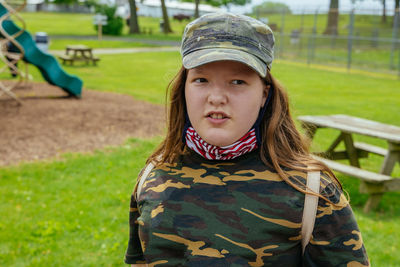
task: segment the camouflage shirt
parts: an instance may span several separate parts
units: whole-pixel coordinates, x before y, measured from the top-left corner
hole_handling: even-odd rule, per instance
[[[277,173],[261,162],[258,150],[229,161],[213,161],[207,160],[194,153],[182,157],[180,162],[173,164],[164,164],[152,170],[144,183],[138,201],[132,196],[130,212],[130,237],[125,262],[130,264],[147,262],[150,266],[369,266],[368,260],[361,236],[352,211],[340,189],[327,175],[321,174],[321,193],[335,203],[344,204],[340,208],[320,198],[315,225],[311,240],[302,256],[300,233],[304,201],[304,195],[280,179]],[[290,176],[305,181],[306,173],[290,170],[286,170]]]

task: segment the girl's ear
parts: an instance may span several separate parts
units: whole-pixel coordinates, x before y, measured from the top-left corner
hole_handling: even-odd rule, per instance
[[[261,108],[263,108],[265,104],[267,98],[271,87],[271,85],[267,84],[265,84],[263,89],[263,93],[262,102]]]

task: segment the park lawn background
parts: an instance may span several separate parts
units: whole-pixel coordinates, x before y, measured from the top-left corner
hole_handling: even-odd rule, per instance
[[[11,266],[90,266],[94,265],[121,266],[128,235],[127,216],[129,197],[137,173],[143,165],[145,158],[161,139],[157,138],[149,140],[131,139],[121,146],[85,154],[67,154],[57,159],[0,168],[0,208],[8,217],[0,222],[0,265]],[[344,72],[340,69],[329,69],[318,66],[307,67],[306,65],[281,60],[273,65],[273,74],[280,79],[287,88],[291,97],[294,115],[343,113],[399,125],[399,82],[391,75],[384,76],[373,73]],[[99,67],[78,66],[65,68],[68,72],[76,74],[84,80],[85,90],[99,90],[127,94],[139,99],[159,104],[165,103],[165,86],[179,68],[179,54],[174,52],[162,53],[145,53],[110,55],[102,55]],[[31,34],[41,31],[58,36],[78,35],[84,39],[50,39],[50,49],[63,49],[66,45],[81,43],[97,48],[141,47],[146,45],[139,41],[132,42],[129,38],[179,41],[186,22],[171,21],[174,33],[167,35],[159,33],[159,19],[139,17],[141,29],[151,30],[152,34],[129,35],[125,25],[123,39],[98,41],[86,39],[88,35],[91,39],[97,34],[92,25],[92,15],[82,14],[22,13]],[[359,181],[339,174],[341,180],[350,197],[373,266],[400,266],[400,260],[397,256],[399,235],[395,230],[400,217],[399,202],[399,193],[386,193],[377,212],[362,214],[361,208],[367,197],[358,192]],[[371,27],[379,28],[384,36],[391,36],[390,22],[385,25],[376,24],[378,16],[357,16],[356,21],[359,36],[369,36]],[[327,146],[337,133],[327,130],[318,134],[313,149],[318,150]],[[284,32],[288,33],[299,27],[300,16],[286,15]],[[360,61],[366,55],[374,57],[374,61],[387,63],[382,51],[369,50],[359,56]],[[373,157],[371,161],[361,160],[362,165],[369,169],[377,171],[381,162],[380,157]],[[348,14],[339,17],[339,30],[341,35],[347,35]],[[332,55],[345,57],[345,51],[330,51],[328,47],[322,47],[316,52],[328,56]],[[304,31],[310,33],[313,23],[314,15],[304,15]],[[321,33],[325,28],[326,15],[318,15],[317,33]],[[384,147],[385,143],[378,140],[356,136],[355,140],[368,141]],[[280,29],[281,15],[270,15],[268,21],[277,23]],[[43,81],[37,71],[31,66],[31,71],[36,81]],[[400,173],[398,165],[394,172],[398,177]]]
[[[145,159],[160,140],[159,136],[150,140],[138,139],[128,140],[124,145],[84,154],[66,154],[58,158],[0,168],[0,209],[5,216],[0,222],[0,266],[121,266],[128,239],[128,214],[129,200],[137,174],[143,166]],[[399,125],[400,115],[398,111],[400,104],[399,82],[395,76],[382,76],[372,73],[348,73],[342,69],[326,69],[320,66],[313,66],[278,60],[272,67],[272,73],[281,81],[288,91],[294,116],[309,114],[317,115],[339,113],[353,115],[392,124]],[[178,52],[154,52],[111,55],[102,55],[98,67],[81,65],[72,67],[66,65],[65,70],[80,77],[84,82],[85,90],[98,90],[126,94],[142,100],[158,104],[165,104],[165,87],[181,65]],[[400,219],[400,192],[385,194],[377,211],[365,214],[361,211],[367,196],[358,192],[358,180],[338,174],[344,188],[348,192],[373,266],[400,266],[399,248],[400,234],[397,230]],[[314,149],[326,148],[337,133],[327,130],[318,132]],[[369,169],[377,171],[382,159],[374,156],[371,161],[362,160],[361,164]],[[356,135],[355,140],[368,141],[384,147],[386,143]],[[29,68],[36,81],[43,81],[37,70],[33,67]],[[398,164],[394,174],[400,176]]]

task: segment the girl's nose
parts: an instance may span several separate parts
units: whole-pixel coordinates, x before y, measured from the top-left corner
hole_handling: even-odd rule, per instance
[[[222,85],[214,85],[209,91],[208,99],[207,99],[210,104],[217,105],[222,105],[227,103],[228,99],[227,91],[225,89]]]

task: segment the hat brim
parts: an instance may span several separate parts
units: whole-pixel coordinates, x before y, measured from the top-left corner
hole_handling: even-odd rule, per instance
[[[190,69],[195,68],[208,63],[219,61],[236,61],[245,64],[257,72],[262,78],[266,78],[267,69],[267,65],[257,57],[250,54],[246,52],[241,50],[221,48],[205,48],[207,49],[202,49],[192,52],[182,58],[183,65],[186,69]]]

